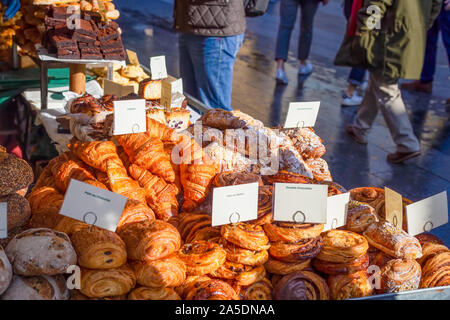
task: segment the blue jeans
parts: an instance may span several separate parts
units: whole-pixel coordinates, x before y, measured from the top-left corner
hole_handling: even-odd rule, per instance
[[[281,0],[280,7],[280,24],[277,39],[275,59],[281,59],[285,61],[287,60],[291,34],[294,28],[299,5],[301,8],[301,21],[300,36],[298,50],[298,60],[306,60],[309,56],[312,42],[314,17],[316,13],[319,4],[319,0]]]
[[[193,35],[194,34],[180,33],[179,38],[180,72],[183,80],[184,90],[204,103],[209,107],[214,108],[221,108],[227,110],[232,110],[231,103],[231,97],[233,77],[233,69],[237,54],[244,40],[244,34],[226,37],[212,37]]]
[[[450,66],[450,11],[446,11],[444,7],[443,7],[440,14],[427,34],[426,50],[425,54],[424,65],[422,70],[421,79],[420,81],[424,83],[428,83],[433,81],[436,67],[437,49],[437,45],[439,37],[439,31],[442,31],[442,36],[443,42],[447,52],[449,64]]]

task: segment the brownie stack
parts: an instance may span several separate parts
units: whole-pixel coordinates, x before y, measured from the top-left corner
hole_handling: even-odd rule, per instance
[[[47,11],[45,19],[46,33],[44,44],[50,53],[55,53],[58,58],[98,60],[106,59],[111,60],[125,60],[126,56],[120,35],[118,23],[113,22],[102,22],[100,17],[86,12],[82,12],[79,23],[75,23],[75,19],[71,18],[71,13],[67,12],[67,7],[55,7],[51,6]]]

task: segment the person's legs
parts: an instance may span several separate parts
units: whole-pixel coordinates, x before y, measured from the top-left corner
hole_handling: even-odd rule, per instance
[[[448,58],[449,65],[450,67],[450,10],[443,10],[438,18],[439,20],[442,37],[444,45],[445,46]]]
[[[179,62],[180,76],[183,82],[183,90],[194,97],[200,99],[199,93],[197,87],[195,76],[195,72],[193,60],[190,53],[190,47],[195,45],[196,39],[190,35],[183,33],[179,33]]]
[[[434,23],[431,29],[427,32],[427,36],[425,56],[424,63],[421,75],[420,82],[425,83],[429,83],[433,82],[436,67],[437,51],[437,47],[439,36],[439,32],[440,28],[439,23],[439,17]]]
[[[312,42],[313,34],[313,30],[314,18],[318,8],[319,1],[315,0],[300,0],[301,10],[301,24],[299,44],[298,51],[298,58],[302,64],[305,64],[309,56]]]
[[[280,22],[277,39],[276,47],[275,60],[282,62],[286,61],[288,57],[289,46],[291,34],[295,24],[298,8],[299,3],[298,0],[281,0],[280,7]]]

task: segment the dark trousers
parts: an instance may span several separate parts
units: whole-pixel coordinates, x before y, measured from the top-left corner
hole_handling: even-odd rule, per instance
[[[444,7],[443,7],[440,14],[427,34],[426,50],[425,54],[424,65],[422,71],[421,78],[421,82],[428,83],[433,81],[436,68],[437,50],[438,41],[439,37],[439,32],[441,32],[444,45],[446,49],[448,57],[449,64],[450,66],[450,11],[446,11]]]
[[[313,28],[314,18],[319,4],[319,0],[281,0],[280,7],[280,22],[276,47],[276,59],[280,59],[287,60],[291,34],[294,28],[296,20],[299,5],[301,8],[301,25],[298,52],[298,60],[304,60],[308,59],[310,52],[313,34]]]

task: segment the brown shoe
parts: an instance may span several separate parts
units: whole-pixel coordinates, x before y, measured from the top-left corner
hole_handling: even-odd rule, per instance
[[[417,152],[397,152],[389,154],[388,153],[387,160],[387,161],[391,163],[396,164],[400,163],[412,158],[420,155],[422,153],[419,151],[415,151]]]
[[[411,82],[402,84],[401,87],[403,89],[410,91],[421,92],[428,93],[432,93],[433,82],[425,83],[423,83],[418,80],[415,81]]]
[[[345,129],[346,133],[355,141],[358,143],[362,144],[366,144],[368,143],[366,139],[358,133],[357,129],[352,126],[353,125],[347,125]]]

